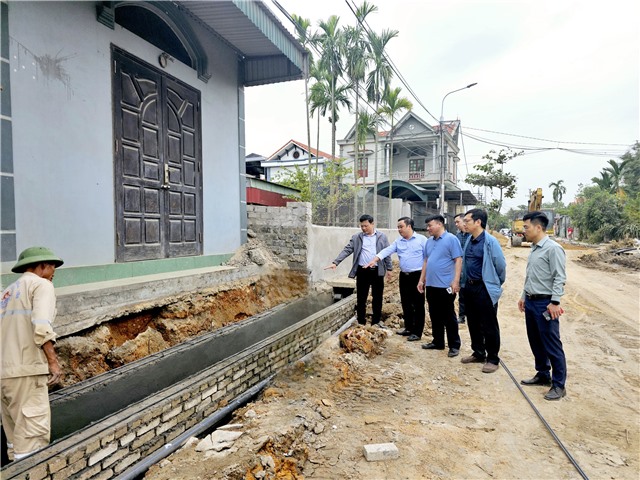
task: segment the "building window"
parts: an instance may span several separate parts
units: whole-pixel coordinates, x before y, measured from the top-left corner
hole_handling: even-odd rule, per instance
[[[413,158],[409,160],[409,180],[420,180],[424,177],[425,159],[423,158]]]
[[[361,158],[363,157],[359,157],[357,161],[357,174],[358,178],[364,178],[368,177],[368,159],[367,157]]]

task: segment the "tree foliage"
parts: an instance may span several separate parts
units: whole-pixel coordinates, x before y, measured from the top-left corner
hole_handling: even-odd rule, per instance
[[[593,242],[609,241],[609,240],[640,236],[640,143],[636,142],[629,151],[620,157],[620,161],[608,160],[608,166],[601,170],[599,177],[592,178],[593,185],[587,186],[581,186],[576,198],[576,202],[570,205],[569,212],[573,224],[580,230],[580,238]]]
[[[353,200],[355,190],[352,186],[341,182],[342,178],[350,172],[349,168],[344,165],[343,160],[336,162],[326,162],[324,172],[320,175],[313,175],[309,181],[308,170],[296,166],[291,169],[282,170],[276,174],[274,181],[282,185],[299,190],[301,195],[292,198],[298,201],[311,202],[314,220],[319,222],[328,211],[335,212],[338,206]]]
[[[492,192],[494,188],[500,191],[499,199],[493,201],[486,205],[488,209],[500,212],[504,198],[514,198],[517,190],[516,182],[517,178],[515,175],[504,171],[504,165],[509,161],[523,154],[525,152],[513,152],[509,149],[505,150],[501,148],[500,153],[492,150],[482,158],[488,161],[481,165],[476,165],[474,168],[480,173],[474,173],[470,174],[466,177],[465,182],[478,187],[488,187]]]
[[[566,192],[566,188],[563,184],[565,180],[559,180],[556,182],[551,182],[549,185],[550,188],[552,188],[552,196],[555,204],[561,202],[563,196]]]

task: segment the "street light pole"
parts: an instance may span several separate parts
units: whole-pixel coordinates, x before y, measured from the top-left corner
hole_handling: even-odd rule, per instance
[[[445,100],[447,96],[453,93],[470,88],[478,84],[477,82],[468,85],[465,87],[457,89],[447,93],[442,99],[441,108],[441,113],[439,123],[440,145],[440,197],[439,212],[444,218],[445,185],[446,161],[444,153],[444,133],[443,129],[444,123],[443,109]]]

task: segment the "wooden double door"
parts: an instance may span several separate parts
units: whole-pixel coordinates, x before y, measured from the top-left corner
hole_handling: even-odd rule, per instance
[[[114,125],[115,160],[116,261],[123,262],[202,254],[202,170],[200,92],[167,75],[161,71],[112,46]]]

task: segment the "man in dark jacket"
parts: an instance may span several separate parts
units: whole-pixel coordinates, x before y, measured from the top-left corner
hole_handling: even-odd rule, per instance
[[[391,259],[387,258],[373,267],[366,267],[369,262],[383,249],[390,245],[385,234],[376,230],[373,217],[365,214],[359,217],[361,232],[352,236],[349,242],[331,264],[324,269],[335,269],[344,259],[353,254],[353,263],[349,274],[349,278],[356,278],[357,306],[357,322],[362,325],[366,324],[366,305],[370,287],[372,291],[372,308],[373,312],[372,325],[378,324],[381,320],[382,302],[385,274],[392,269]]]

